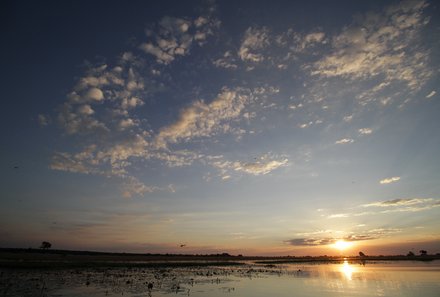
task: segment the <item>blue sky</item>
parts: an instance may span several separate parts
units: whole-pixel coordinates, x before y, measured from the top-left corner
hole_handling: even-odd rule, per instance
[[[440,23],[437,3],[428,1],[335,1],[308,1],[304,3],[285,1],[239,1],[232,3],[208,1],[166,1],[160,5],[136,1],[129,4],[116,1],[87,3],[79,1],[69,4],[55,2],[2,4],[3,62],[3,105],[2,112],[0,245],[26,247],[48,240],[57,248],[147,252],[206,253],[227,251],[232,253],[282,255],[326,254],[337,253],[331,246],[339,239],[351,242],[353,254],[359,249],[372,253],[402,253],[423,248],[439,252],[440,159],[439,104],[439,57]]]

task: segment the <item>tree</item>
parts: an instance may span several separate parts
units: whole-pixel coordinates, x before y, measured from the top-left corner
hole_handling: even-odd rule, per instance
[[[359,253],[360,258],[361,257],[365,257],[366,256],[361,250]]]
[[[427,255],[427,251],[425,250],[421,250],[419,251],[421,256],[426,256]]]
[[[409,257],[413,257],[416,255],[411,251],[409,251],[407,255]]]
[[[52,245],[50,242],[45,241],[44,240],[41,244],[40,248],[43,249],[50,249]]]

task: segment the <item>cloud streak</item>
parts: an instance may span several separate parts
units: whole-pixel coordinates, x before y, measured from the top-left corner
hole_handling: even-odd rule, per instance
[[[334,143],[337,144],[349,144],[354,142],[354,139],[348,138],[345,138],[338,140]]]
[[[409,198],[407,199],[397,199],[381,201],[378,201],[366,204],[359,205],[356,209],[363,208],[367,208],[372,210],[364,211],[356,211],[352,212],[331,214],[326,217],[329,219],[348,218],[352,217],[369,216],[392,213],[417,212],[428,210],[436,208],[440,206],[440,202],[438,199],[430,198]]]
[[[433,201],[433,199],[431,198],[414,198],[410,199],[396,199],[392,200],[380,201],[362,205],[364,207],[389,207],[406,206],[425,203]]]
[[[222,179],[228,179],[232,176],[227,172],[241,172],[256,176],[261,175],[265,175],[277,169],[288,165],[288,158],[275,158],[268,156],[264,156],[253,162],[233,161],[215,160],[210,164],[220,170],[222,175]]]
[[[326,246],[331,245],[335,243],[340,240],[342,240],[350,242],[354,242],[372,240],[388,237],[394,234],[402,232],[402,230],[393,228],[378,228],[374,229],[368,230],[361,232],[351,232],[344,236],[339,236],[331,237],[327,236],[319,237],[306,237],[290,239],[283,242],[290,245],[297,246]]]
[[[396,182],[400,180],[400,177],[389,177],[391,178],[386,178],[379,181],[380,184],[388,184]]]

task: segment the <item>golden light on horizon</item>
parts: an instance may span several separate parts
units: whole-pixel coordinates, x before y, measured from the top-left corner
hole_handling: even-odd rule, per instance
[[[334,248],[337,249],[342,252],[343,251],[349,248],[353,245],[353,243],[342,240],[337,240],[333,245]]]

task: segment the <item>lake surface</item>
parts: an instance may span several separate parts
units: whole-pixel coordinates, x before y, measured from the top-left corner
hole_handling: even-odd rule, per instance
[[[367,263],[364,265],[346,262],[335,264],[291,264],[269,265],[250,263],[237,267],[142,268],[97,268],[42,271],[30,270],[0,270],[1,276],[0,296],[39,296],[62,297],[103,296],[127,296],[131,297],[150,296],[154,297],[173,296],[241,297],[248,296],[256,297],[263,296],[416,296],[424,297],[440,296],[440,261],[422,262],[399,261]]]

